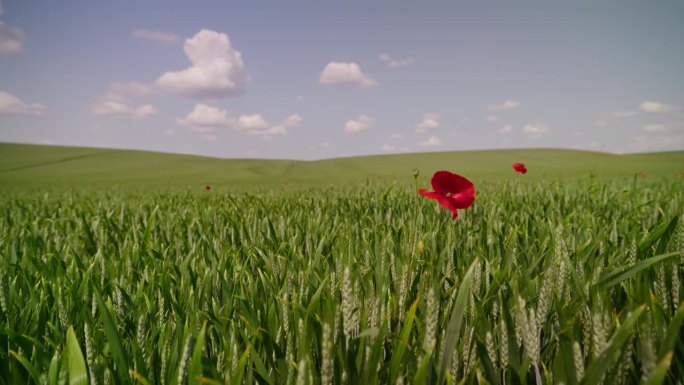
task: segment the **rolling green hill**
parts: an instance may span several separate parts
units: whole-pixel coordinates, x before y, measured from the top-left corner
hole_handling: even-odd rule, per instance
[[[339,185],[375,179],[412,181],[412,170],[419,167],[423,184],[435,170],[446,169],[461,174],[474,181],[494,180],[508,178],[551,179],[581,177],[592,174],[598,177],[631,177],[640,171],[648,177],[680,177],[684,171],[684,151],[646,154],[621,155],[573,150],[536,149],[494,150],[385,155],[330,159],[315,161],[242,159],[224,159],[196,156],[123,150],[0,143],[0,188],[23,189],[39,189],[47,187],[178,186],[186,186],[210,184],[217,187],[243,187],[253,186],[266,188],[287,185]],[[524,176],[515,174],[510,166],[514,162],[524,162],[530,171]]]

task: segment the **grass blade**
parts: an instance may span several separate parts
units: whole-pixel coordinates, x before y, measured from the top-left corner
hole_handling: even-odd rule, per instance
[[[672,252],[664,254],[658,255],[639,262],[631,266],[621,268],[608,274],[597,283],[595,287],[599,285],[605,287],[609,287],[614,285],[637,274],[647,268],[657,263],[679,255],[680,255],[680,252]]]
[[[30,362],[23,356],[14,351],[10,350],[10,354],[24,367],[31,377],[36,384],[41,384],[40,379],[39,381],[40,376],[36,370]]]
[[[389,383],[394,383],[401,367],[401,361],[409,343],[409,336],[412,328],[419,299],[416,299],[407,313],[402,329],[400,333],[399,340],[390,362],[390,379]]]
[[[635,326],[638,319],[646,309],[646,305],[641,305],[620,325],[619,329],[615,332],[599,357],[591,363],[587,369],[581,382],[582,385],[595,385],[600,383],[603,376],[608,369],[610,369],[610,364],[618,359],[621,353],[622,347]]]
[[[659,385],[663,383],[669,369],[673,355],[673,351],[668,351],[665,355],[661,361],[659,362],[650,375],[643,383],[645,385]]]
[[[65,359],[67,360],[67,364],[69,381],[69,385],[87,385],[88,383],[87,373],[85,361],[80,347],[72,327],[69,327],[67,332],[66,353]]]
[[[100,317],[102,321],[109,346],[111,352],[116,364],[116,370],[118,377],[121,381],[127,380],[129,375],[129,369],[119,334],[110,312],[97,289],[93,288],[93,291],[97,301]]]
[[[472,282],[473,271],[479,262],[478,258],[475,258],[468,269],[459,288],[452,312],[450,318],[449,325],[447,331],[447,339],[445,344],[440,367],[437,384],[443,384],[446,372],[447,366],[451,364],[451,358],[457,343],[466,308],[468,296]]]
[[[203,375],[202,356],[205,343],[206,327],[206,322],[205,322],[196,341],[191,358],[189,370],[188,375],[188,385],[200,385],[201,383],[200,379]]]

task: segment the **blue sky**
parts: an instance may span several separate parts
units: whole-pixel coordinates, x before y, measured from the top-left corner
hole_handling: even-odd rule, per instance
[[[0,141],[139,149],[227,157],[314,159],[367,154],[528,147],[576,148],[623,153],[684,149],[684,2],[680,1],[502,1],[454,2],[360,1],[338,2],[308,1],[64,1],[0,0]]]

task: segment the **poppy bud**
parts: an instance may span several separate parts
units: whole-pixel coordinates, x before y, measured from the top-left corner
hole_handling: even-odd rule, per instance
[[[419,240],[417,244],[417,249],[419,253],[423,253],[425,249],[425,246],[423,241],[421,240]]]
[[[419,170],[418,168],[414,168],[413,170],[413,174],[414,178],[417,178],[419,175]]]

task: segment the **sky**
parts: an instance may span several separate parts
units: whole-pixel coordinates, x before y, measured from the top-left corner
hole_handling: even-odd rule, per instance
[[[549,147],[628,153],[684,149],[684,1],[391,1],[178,1],[0,0],[0,142],[123,148],[235,158],[317,159],[373,154],[484,149]]]

